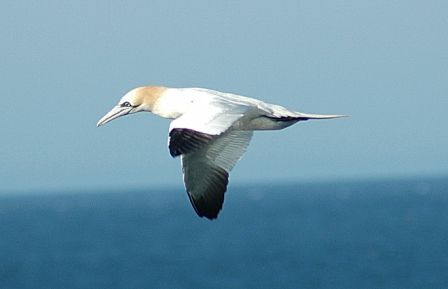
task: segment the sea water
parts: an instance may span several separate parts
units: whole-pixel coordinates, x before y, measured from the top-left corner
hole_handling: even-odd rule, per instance
[[[38,193],[17,196],[11,195],[0,196],[0,288],[66,289],[75,288],[332,288],[448,288],[448,178],[422,179],[416,178],[404,180],[386,180],[313,184],[299,183],[231,186],[226,196],[224,208],[217,220],[211,221],[196,216],[183,189],[147,189],[120,192]]]

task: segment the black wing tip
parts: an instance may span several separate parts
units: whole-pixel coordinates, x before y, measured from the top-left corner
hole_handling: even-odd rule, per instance
[[[221,210],[223,206],[224,200],[224,196],[227,189],[229,173],[223,169],[220,169],[221,183],[213,185],[212,184],[208,190],[208,193],[202,196],[196,198],[187,190],[188,195],[193,208],[199,217],[205,217],[210,220],[217,219],[218,215]]]
[[[191,194],[187,192],[191,203],[193,208],[198,216],[202,218],[203,217],[208,218],[206,219],[213,220],[217,218],[223,206],[224,200],[224,196],[226,189],[224,189],[220,195],[216,198],[210,199],[202,197],[195,199]]]
[[[219,214],[220,210],[216,211],[218,212],[208,213],[203,214],[198,211],[196,211],[197,215],[202,218],[204,217],[210,220],[216,220]]]
[[[207,211],[200,217],[204,217],[210,220],[215,220],[217,219],[220,212],[221,212],[223,203],[221,203],[221,205],[218,209],[209,211]]]

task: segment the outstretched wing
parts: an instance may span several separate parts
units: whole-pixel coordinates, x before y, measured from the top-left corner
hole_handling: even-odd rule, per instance
[[[223,205],[224,199],[224,194],[227,188],[229,173],[234,166],[242,156],[248,146],[253,133],[250,131],[239,131],[231,130],[221,135],[213,138],[207,144],[196,150],[182,155],[181,159],[185,186],[192,205],[199,216],[212,219],[216,218]]]
[[[199,216],[211,219],[216,218],[222,206],[224,199],[224,194],[227,188],[229,173],[233,167],[246,150],[252,136],[252,131],[237,131],[238,123],[245,115],[250,107],[233,102],[225,101],[219,98],[210,98],[205,101],[198,103],[189,111],[171,122],[169,136],[169,146],[170,154],[174,157],[181,155],[181,160],[185,186],[192,204],[195,210]]]

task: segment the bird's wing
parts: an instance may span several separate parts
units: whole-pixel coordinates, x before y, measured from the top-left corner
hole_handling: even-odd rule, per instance
[[[190,110],[171,122],[169,133],[169,146],[170,154],[174,157],[195,151],[207,144],[218,136],[224,133],[243,117],[250,108],[246,106],[230,102],[225,102],[218,98],[213,98],[208,101],[197,104]]]
[[[205,101],[201,101],[194,105],[190,110],[171,122],[170,127],[170,132],[174,129],[190,129],[199,132],[212,135],[219,135],[223,133],[232,126],[249,111],[251,107],[246,105],[224,100],[215,96]]]
[[[174,157],[181,155],[181,159],[185,186],[192,204],[197,214],[211,219],[216,218],[222,206],[224,199],[224,194],[227,188],[229,173],[245,151],[252,136],[252,131],[241,131],[235,129],[235,125],[248,111],[251,107],[229,101],[225,101],[219,98],[212,98],[204,102],[196,105],[190,110],[171,122],[169,136],[169,146],[170,154]]]
[[[185,186],[191,202],[197,214],[201,217],[205,216],[210,219],[216,218],[223,205],[224,199],[224,194],[227,188],[229,173],[234,166],[244,153],[249,143],[253,133],[252,131],[244,131],[230,130],[218,136],[213,137],[204,145],[199,149],[189,153],[182,154],[181,159]],[[202,141],[203,136],[198,134],[197,138]]]

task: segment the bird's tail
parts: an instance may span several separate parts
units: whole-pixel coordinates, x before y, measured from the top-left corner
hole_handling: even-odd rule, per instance
[[[329,115],[315,114],[303,113],[297,112],[297,117],[299,120],[318,119],[331,119],[336,118],[347,117],[347,115]]]

